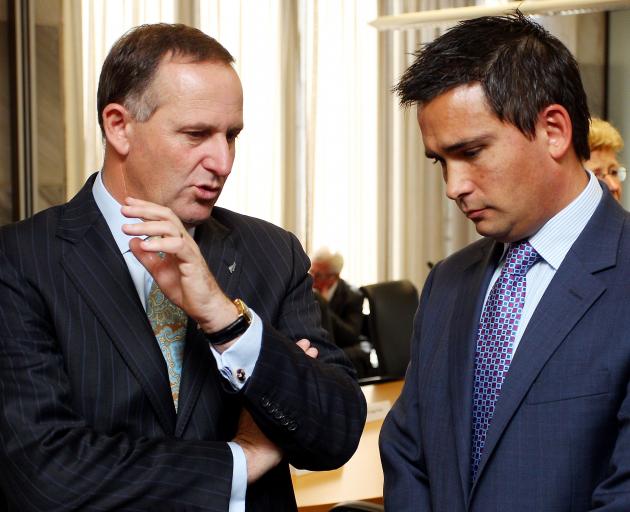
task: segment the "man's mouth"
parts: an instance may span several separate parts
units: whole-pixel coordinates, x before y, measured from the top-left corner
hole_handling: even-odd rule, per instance
[[[216,199],[219,195],[221,191],[221,187],[219,186],[201,184],[194,186],[197,198],[201,200],[211,200]]]
[[[486,210],[486,208],[480,208],[478,209],[469,209],[463,210],[463,212],[466,216],[469,219],[473,221],[480,220],[483,216]]]

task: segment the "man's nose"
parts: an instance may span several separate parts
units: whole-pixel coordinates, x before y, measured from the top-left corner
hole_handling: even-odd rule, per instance
[[[473,191],[473,184],[465,170],[460,168],[456,165],[451,165],[444,173],[446,181],[446,194],[450,199],[455,200],[468,194]]]
[[[231,170],[233,159],[233,150],[225,135],[217,133],[206,142],[206,154],[202,162],[203,167],[214,174],[221,176],[227,176]]]

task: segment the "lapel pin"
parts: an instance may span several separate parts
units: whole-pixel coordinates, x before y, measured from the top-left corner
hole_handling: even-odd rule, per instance
[[[230,266],[229,264],[228,269],[230,273],[233,273],[235,270],[236,266],[236,262],[234,261]]]

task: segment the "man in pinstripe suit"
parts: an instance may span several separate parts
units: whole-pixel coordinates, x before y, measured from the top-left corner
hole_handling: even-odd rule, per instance
[[[146,510],[279,511],[296,509],[287,462],[316,471],[341,466],[355,450],[365,418],[365,401],[346,358],[325,339],[311,290],[308,260],[294,236],[263,221],[214,207],[233,163],[236,137],[242,128],[242,90],[229,53],[213,39],[190,27],[160,24],[140,27],[123,36],[112,48],[101,73],[98,97],[99,120],[106,142],[105,165],[70,202],[0,230],[0,482],[7,510]],[[177,396],[146,312],[148,297],[157,287],[187,318]]]

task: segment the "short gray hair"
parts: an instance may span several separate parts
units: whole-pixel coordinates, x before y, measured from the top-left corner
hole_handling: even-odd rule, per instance
[[[323,247],[316,251],[312,258],[313,262],[327,263],[332,273],[336,274],[340,274],[344,264],[344,259],[342,255],[338,252],[332,253],[328,247]]]

